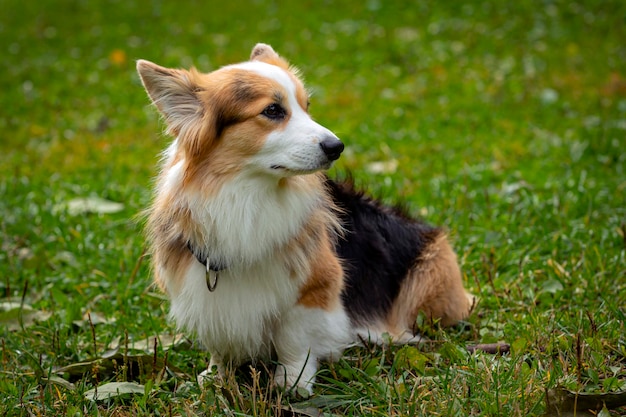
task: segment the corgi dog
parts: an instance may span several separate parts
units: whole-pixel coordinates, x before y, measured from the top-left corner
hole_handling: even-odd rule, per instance
[[[194,70],[169,69],[141,59],[137,63],[138,74],[152,102],[163,117],[173,141],[164,152],[146,225],[155,280],[171,300],[171,316],[179,327],[194,334],[210,352],[209,372],[215,366],[220,373],[237,364],[260,358],[278,358],[273,383],[287,389],[298,387],[311,393],[319,360],[337,359],[345,347],[365,341],[376,343],[412,343],[420,340],[414,332],[416,317],[421,312],[449,326],[468,316],[474,307],[474,297],[465,291],[456,258],[443,230],[407,216],[399,209],[387,207],[353,188],[351,182],[330,180],[324,173],[341,154],[345,146],[330,130],[315,122],[308,113],[309,96],[296,70],[267,44],[256,44],[248,62],[229,65],[207,74]]]

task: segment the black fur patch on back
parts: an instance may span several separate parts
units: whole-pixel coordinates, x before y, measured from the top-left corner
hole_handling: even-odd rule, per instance
[[[341,211],[339,216],[346,235],[338,237],[336,245],[337,255],[342,259],[346,275],[346,285],[341,296],[352,323],[362,323],[378,318],[384,318],[396,298],[409,270],[417,264],[425,250],[442,232],[439,228],[433,227],[410,217],[402,209],[385,206],[355,190],[351,181],[339,182],[327,179],[327,187],[335,203]]]

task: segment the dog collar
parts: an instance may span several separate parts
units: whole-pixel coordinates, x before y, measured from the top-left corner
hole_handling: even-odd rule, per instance
[[[222,270],[226,269],[226,266],[222,264],[218,264],[208,261],[208,257],[198,253],[193,247],[189,241],[187,244],[187,246],[190,251],[194,256],[198,262],[205,266],[206,270],[206,281],[208,290],[211,292],[215,291],[218,282],[219,274]],[[212,283],[211,276],[214,272],[215,278]]]

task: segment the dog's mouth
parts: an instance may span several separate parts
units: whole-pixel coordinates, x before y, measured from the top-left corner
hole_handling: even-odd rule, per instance
[[[287,167],[283,165],[274,164],[270,166],[270,170],[277,171],[283,172],[290,175],[298,175],[309,174],[317,171],[329,169],[332,165],[333,161],[329,161],[317,167],[311,168],[307,168],[295,169]]]

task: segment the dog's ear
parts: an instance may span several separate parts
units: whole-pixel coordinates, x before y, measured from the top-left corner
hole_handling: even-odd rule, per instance
[[[253,49],[251,53],[250,60],[253,61],[259,61],[278,66],[284,69],[289,70],[289,63],[283,58],[277,54],[271,46],[263,43],[258,43]]]
[[[189,71],[164,68],[146,60],[137,60],[137,69],[143,85],[152,101],[165,118],[168,126],[168,131],[175,136],[179,134],[183,125],[197,118],[202,116],[203,108],[197,94],[199,88],[193,81],[193,75]]]
[[[207,116],[203,102],[199,96],[204,90],[199,84],[199,74],[194,69],[190,71],[165,68],[145,60],[137,60],[137,70],[142,82],[150,98],[165,119],[168,133],[176,137],[181,137],[188,152],[194,155],[200,152],[201,137],[210,133],[205,130],[213,126],[209,123],[205,123]]]

